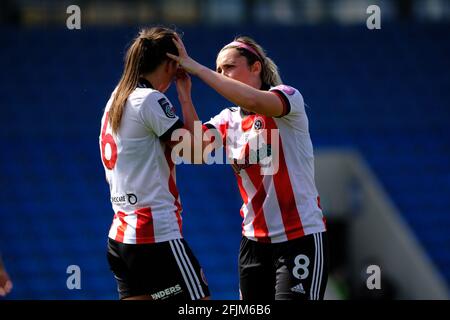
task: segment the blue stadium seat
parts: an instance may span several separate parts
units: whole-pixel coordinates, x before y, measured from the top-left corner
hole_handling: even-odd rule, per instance
[[[0,98],[1,102],[0,135],[4,152],[0,160],[1,201],[0,248],[15,285],[10,299],[117,299],[116,287],[105,258],[106,237],[112,218],[107,185],[104,179],[98,148],[100,118],[105,104],[121,73],[124,48],[137,30],[133,28],[93,29],[75,32],[59,29],[0,29],[3,44],[0,53]],[[248,34],[260,41],[279,66],[284,82],[300,89],[306,101],[314,147],[349,147],[357,149],[365,156],[427,252],[450,284],[450,215],[450,136],[448,132],[450,121],[450,42],[446,41],[447,35],[439,25],[427,26],[425,30],[400,25],[370,36],[358,27],[335,27],[329,26],[274,29],[270,27],[186,27],[184,39],[193,57],[214,68],[216,52],[237,34]],[[241,202],[232,170],[226,166],[183,166],[178,167],[178,184],[184,209],[184,230],[188,241],[204,267],[214,299],[238,299],[237,255],[239,246],[241,220],[239,213]],[[230,104],[194,77],[193,98],[201,118],[207,120]],[[78,264],[83,271],[82,290],[70,290],[65,287],[67,265]],[[174,87],[167,94],[179,111]]]

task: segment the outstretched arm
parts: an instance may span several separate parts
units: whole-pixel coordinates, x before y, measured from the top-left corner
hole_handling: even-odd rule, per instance
[[[168,56],[179,63],[187,72],[197,76],[216,91],[227,99],[247,110],[256,113],[268,116],[281,116],[283,113],[283,104],[280,98],[275,94],[271,92],[256,89],[239,81],[229,78],[206,67],[189,57],[182,41],[177,35],[173,40],[178,49],[179,56],[177,56],[167,53]]]

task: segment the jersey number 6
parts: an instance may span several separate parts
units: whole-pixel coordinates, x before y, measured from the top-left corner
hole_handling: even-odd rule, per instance
[[[101,150],[102,160],[104,164],[107,169],[112,170],[116,164],[117,158],[117,146],[112,135],[110,133],[106,134],[106,130],[109,118],[108,111],[105,116],[104,122],[101,135]],[[109,147],[107,150],[107,145]]]

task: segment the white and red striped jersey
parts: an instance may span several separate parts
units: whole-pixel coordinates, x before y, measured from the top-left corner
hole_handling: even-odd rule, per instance
[[[148,82],[144,82],[130,94],[125,105],[120,127],[117,134],[113,134],[109,122],[109,110],[112,103],[112,95],[106,106],[101,122],[101,131],[99,139],[102,160],[107,180],[109,184],[112,207],[115,213],[109,233],[110,238],[123,243],[134,244],[162,242],[182,237],[182,224],[180,199],[176,184],[175,166],[171,160],[170,149],[164,144],[163,140],[171,135],[173,130],[183,125],[174,111],[173,107],[165,95],[151,88]]]
[[[207,128],[216,128],[220,133],[228,153],[235,160],[243,155],[248,157],[249,139],[261,133],[262,129],[273,130],[278,133],[278,171],[274,174],[261,174],[261,163],[238,165],[233,165],[243,202],[240,212],[243,218],[242,231],[243,235],[253,240],[264,242],[278,243],[327,230],[320,205],[320,199],[314,181],[314,161],[313,148],[309,132],[307,116],[305,110],[303,98],[299,91],[289,86],[282,85],[269,89],[282,100],[285,111],[283,117],[269,117],[256,114],[248,114],[239,107],[225,109],[205,124]]]

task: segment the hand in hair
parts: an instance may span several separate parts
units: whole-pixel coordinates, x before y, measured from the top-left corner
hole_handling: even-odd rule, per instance
[[[167,54],[168,57],[178,62],[180,65],[185,71],[190,73],[194,75],[197,75],[200,70],[203,66],[191,58],[189,56],[181,39],[178,35],[175,34],[173,39],[172,40],[177,48],[179,53],[179,55],[178,56],[168,53]]]
[[[168,57],[178,62],[181,67],[186,71],[198,77],[225,98],[248,111],[267,116],[279,116],[284,115],[284,109],[283,101],[275,93],[253,87],[245,83],[226,76],[218,72],[211,70],[190,58],[181,39],[176,34],[172,39],[179,53],[178,56],[167,53]]]

